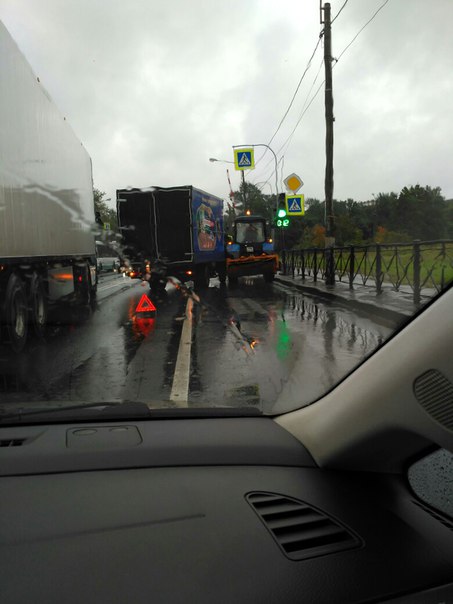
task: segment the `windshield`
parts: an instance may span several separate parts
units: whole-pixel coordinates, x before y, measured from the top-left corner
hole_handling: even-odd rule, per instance
[[[100,0],[0,0],[0,131],[0,413],[4,415],[87,405],[78,418],[98,404],[144,403],[148,409],[224,409],[273,415],[316,403],[453,281],[453,174],[451,160],[453,81],[451,75],[453,4],[447,0],[325,2],[259,1],[212,4],[203,0],[104,2]]]
[[[251,242],[263,242],[265,239],[264,228],[264,224],[258,220],[254,222],[244,223],[238,222],[236,226],[236,239],[238,243]]]

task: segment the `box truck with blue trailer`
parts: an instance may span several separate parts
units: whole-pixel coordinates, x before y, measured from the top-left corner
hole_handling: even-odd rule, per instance
[[[207,287],[211,277],[217,274],[221,282],[226,281],[225,248],[225,237],[223,223],[223,200],[191,185],[186,186],[135,188],[121,189],[117,190],[117,205],[118,223],[122,239],[123,248],[122,253],[132,264],[140,262],[150,282],[151,289],[162,287],[166,282],[166,278],[172,276],[184,281],[192,280],[197,288]]]

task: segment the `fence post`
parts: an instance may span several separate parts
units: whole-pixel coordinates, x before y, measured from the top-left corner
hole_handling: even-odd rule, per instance
[[[317,280],[317,269],[318,271],[317,264],[317,250],[315,247],[313,257],[313,279],[315,283]]]
[[[293,249],[291,252],[291,261],[292,277],[294,280],[295,274],[295,252]]]
[[[382,284],[383,280],[382,275],[382,263],[381,248],[380,244],[376,244],[376,285],[377,295],[378,295],[382,293]]]
[[[281,252],[281,261],[282,265],[283,275],[286,275],[286,251],[284,248]]]
[[[446,246],[445,242],[442,242],[441,249],[442,247],[441,255],[442,259],[441,280],[441,291],[443,291],[445,287],[445,264],[446,250]]]
[[[355,250],[354,246],[350,246],[349,270],[349,288],[353,290],[353,286],[355,271]]]
[[[421,299],[420,292],[421,294],[420,279],[421,260],[420,251],[420,240],[415,240],[413,243],[414,270],[414,291],[413,300],[415,304],[419,304]]]
[[[305,251],[303,248],[301,251],[301,275],[303,282],[305,279]]]

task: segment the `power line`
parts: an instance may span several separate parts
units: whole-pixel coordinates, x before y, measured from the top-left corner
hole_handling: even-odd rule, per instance
[[[345,0],[344,4],[342,6],[334,18],[332,19],[331,24],[332,25],[333,23],[338,17],[341,13],[345,7],[349,0]]]
[[[350,47],[360,34],[369,24],[385,6],[389,1],[390,0],[385,0],[385,1],[376,11],[372,16],[357,33],[351,41],[344,49],[340,54],[338,57],[337,61],[341,58],[348,48]]]
[[[324,84],[324,80],[320,85],[307,106],[300,116],[293,130],[289,136],[277,152],[277,154],[280,153],[287,143],[289,143],[296,130],[300,123],[300,122],[308,110]],[[270,175],[267,182],[270,180],[275,172],[275,167],[273,171]],[[284,158],[284,154],[280,160],[280,161]]]
[[[311,62],[318,48],[322,38],[323,31],[321,31],[317,43],[313,52],[301,77],[292,98],[290,103],[277,128],[270,140],[268,144],[272,142],[279,130],[290,110],[293,104],[301,85],[303,80],[311,65]]]
[[[310,106],[318,94],[321,88],[325,81],[323,81],[318,88],[315,94],[311,99],[307,106],[307,102],[314,87],[319,76],[319,74],[323,65],[324,59],[322,59],[316,75],[308,92],[303,105],[301,114],[298,119],[296,125],[290,135],[281,146],[277,152],[277,156],[292,138],[302,118],[308,110]],[[264,169],[266,169],[272,162],[272,160],[267,163]],[[268,180],[272,178],[275,169],[271,174]],[[285,154],[287,150],[286,148]]]
[[[371,17],[361,28],[339,55],[337,59],[335,59],[336,62],[333,67],[335,67],[340,58],[341,58],[353,43],[362,32],[374,19],[377,15],[385,6],[390,0],[385,0],[381,6],[375,11]],[[289,143],[296,130],[305,114],[318,94],[321,88],[325,81],[323,81],[311,99],[308,105],[305,110],[303,110],[293,130],[290,135],[283,144],[277,152],[278,155],[288,142]],[[339,15],[340,13],[347,4],[348,0],[346,1],[341,8],[337,14],[335,20]],[[269,177],[268,181],[271,179],[275,171],[275,168]],[[318,73],[319,76],[319,70]]]
[[[280,121],[278,126],[271,138],[267,144],[270,145],[279,131],[291,108],[294,102],[305,76],[311,66],[311,63],[320,44],[323,34],[324,30],[321,30],[317,42],[313,51],[307,63],[307,65],[298,83],[294,93],[290,102],[283,116]],[[264,157],[267,152],[267,148],[263,154],[255,163],[256,166]]]

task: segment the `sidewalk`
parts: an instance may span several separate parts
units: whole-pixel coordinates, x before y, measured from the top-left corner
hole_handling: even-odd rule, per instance
[[[396,291],[389,286],[383,287],[383,291],[380,295],[376,295],[376,288],[371,285],[354,284],[354,289],[349,289],[349,284],[341,282],[335,282],[335,286],[326,286],[322,279],[315,282],[311,279],[302,280],[300,274],[294,277],[286,276],[279,273],[275,275],[275,282],[295,287],[310,296],[319,296],[360,311],[392,321],[399,322],[404,321],[419,311],[431,298],[425,295],[418,306],[413,301],[413,294],[409,287]]]

